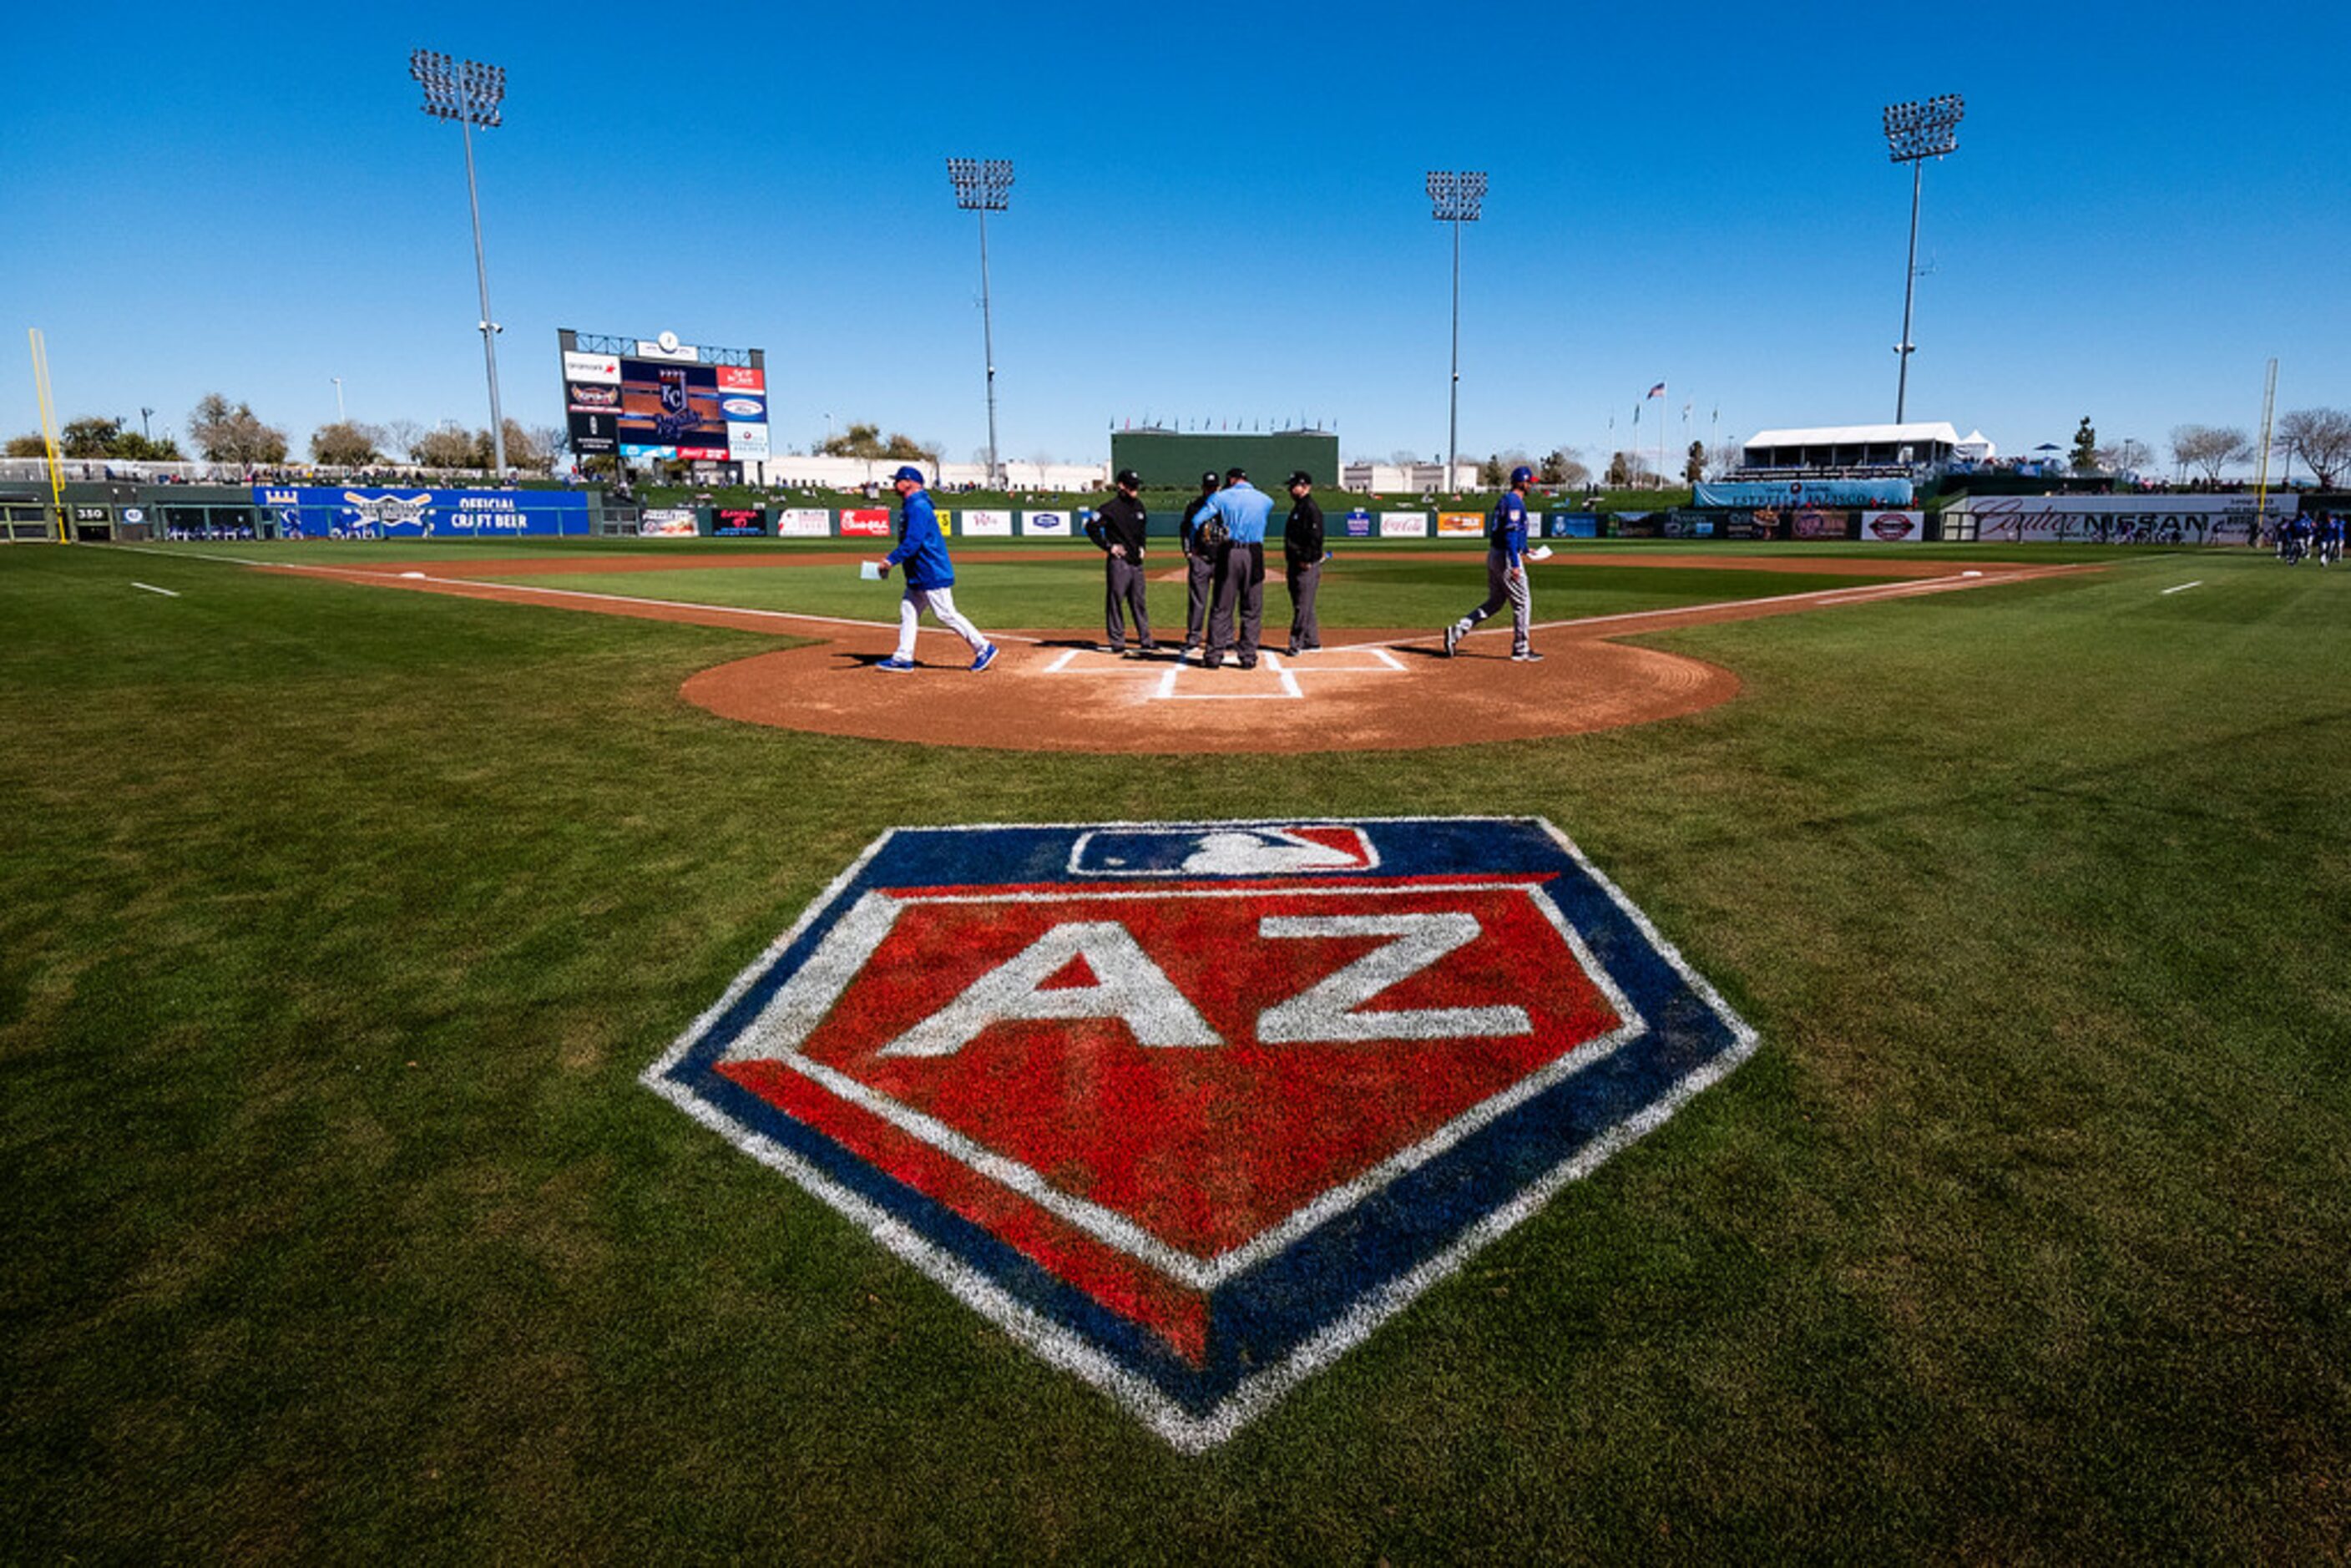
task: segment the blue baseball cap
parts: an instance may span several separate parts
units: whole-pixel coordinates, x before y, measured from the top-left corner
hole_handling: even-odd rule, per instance
[[[1530,466],[1520,465],[1512,470],[1510,478],[1510,485],[1514,486],[1520,484],[1531,482],[1534,477],[1533,470]]]
[[[892,476],[892,482],[911,481],[919,484],[926,483],[925,477],[920,469],[912,465],[900,466]]]

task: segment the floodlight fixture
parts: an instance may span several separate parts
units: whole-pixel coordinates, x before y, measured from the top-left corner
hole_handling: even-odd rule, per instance
[[[1923,160],[1946,156],[1956,149],[1956,130],[1964,114],[1963,98],[1955,93],[1886,107],[1882,118],[1891,162],[1912,163],[1914,179],[1902,336],[1896,347],[1900,368],[1897,384],[1896,424],[1903,423],[1907,407],[1907,361],[1915,349],[1910,337],[1916,278],[1916,246]]]
[[[1001,212],[1008,209],[1008,193],[1015,180],[1010,160],[949,157],[946,162],[959,209],[977,212],[979,230],[987,428],[988,476],[991,486],[1000,482],[994,384],[995,375],[985,217],[989,211]]]
[[[503,329],[494,319],[489,301],[475,166],[470,137],[472,127],[495,128],[502,124],[502,108],[506,89],[506,70],[499,67],[471,60],[456,61],[445,53],[420,48],[411,52],[410,73],[423,89],[423,111],[439,120],[459,123],[465,150],[480,301],[478,329],[483,335],[490,410],[490,426],[497,483],[506,482],[506,452],[495,353],[495,338]]]
[[[1963,97],[1958,94],[1946,94],[1920,101],[1887,106],[1883,111],[1885,133],[1888,141],[1890,161],[1899,162],[1944,156],[1956,150],[1956,129],[1964,115]]]
[[[1008,205],[1008,192],[1014,182],[1013,166],[1009,160],[951,158],[946,160],[959,207],[966,210],[1005,211]]]
[[[1458,329],[1460,225],[1478,221],[1488,185],[1488,175],[1483,171],[1428,171],[1425,185],[1432,205],[1432,219],[1453,225],[1452,354],[1449,397],[1448,447],[1446,487],[1452,488],[1458,470]]]

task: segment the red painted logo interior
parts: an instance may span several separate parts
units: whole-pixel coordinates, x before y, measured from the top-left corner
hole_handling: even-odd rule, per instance
[[[1081,900],[1034,889],[1006,902],[944,903],[908,894],[893,928],[801,1048],[804,1054],[1033,1171],[1054,1188],[1123,1217],[1176,1249],[1206,1260],[1246,1243],[1332,1188],[1361,1175],[1621,1021],[1523,883],[1371,893],[1351,888],[1252,890],[1243,896],[1184,897],[1165,887]],[[883,1055],[881,1051],[1061,924],[1115,921],[1224,1041],[1207,1046],[1145,1046],[1118,1019],[999,1019],[948,1055]],[[1389,940],[1382,936],[1260,937],[1264,917],[1460,913],[1476,917],[1476,938],[1361,1004],[1362,1012],[1512,1006],[1524,1010],[1530,1030],[1479,1038],[1261,1043],[1259,1018]],[[826,1130],[899,1175],[935,1164],[859,1113],[820,1115]],[[780,1064],[750,1061],[722,1070],[762,1096],[801,1115],[828,1096]],[[1096,983],[1078,959],[1039,988]]]

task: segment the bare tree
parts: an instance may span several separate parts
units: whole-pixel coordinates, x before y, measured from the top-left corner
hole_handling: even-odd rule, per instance
[[[2112,444],[2100,446],[2095,455],[2097,465],[2102,471],[2112,474],[2137,473],[2151,465],[2155,458],[2154,451],[2145,443],[2134,438],[2124,438]]]
[[[419,423],[412,419],[401,418],[386,422],[378,428],[377,440],[386,453],[413,461],[415,444],[424,432]]]
[[[1546,486],[1563,488],[1580,488],[1588,485],[1591,478],[1590,469],[1580,460],[1580,449],[1563,446],[1553,449],[1543,456],[1540,466],[1541,480]]]
[[[2277,438],[2289,451],[2302,458],[2322,488],[2333,490],[2351,468],[2351,413],[2330,407],[2292,411],[2280,417],[2276,428]]]
[[[328,465],[351,467],[360,466],[381,461],[380,444],[381,434],[369,425],[356,422],[341,421],[321,425],[309,438],[310,450],[315,462]]]
[[[540,434],[509,419],[502,422],[507,459],[510,468],[541,470],[549,466],[553,454],[542,443]],[[486,431],[483,440],[477,444],[485,452],[478,465],[488,469],[496,465],[496,449],[487,443]]]
[[[201,398],[188,419],[188,430],[192,441],[209,461],[247,464],[281,463],[288,452],[286,433],[263,423],[246,403],[231,406],[224,396],[214,392]]]
[[[1727,441],[1715,444],[1709,455],[1712,476],[1718,478],[1740,467],[1744,461],[1744,448],[1738,441]]]
[[[474,466],[477,434],[451,424],[418,435],[408,445],[410,460],[423,467],[455,469]],[[486,432],[479,436],[483,444],[486,444]]]
[[[2174,427],[2169,435],[2170,452],[2181,468],[2201,468],[2208,482],[2218,484],[2221,468],[2230,463],[2245,461],[2252,455],[2252,444],[2241,428],[2185,424]]]

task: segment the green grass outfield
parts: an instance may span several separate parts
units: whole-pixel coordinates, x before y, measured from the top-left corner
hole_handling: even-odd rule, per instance
[[[1985,549],[1990,556],[2109,560],[2108,571],[1648,637],[1736,671],[1740,696],[1690,718],[1549,741],[1380,755],[1094,758],[928,749],[737,726],[680,702],[683,678],[774,639],[249,572],[184,551],[0,549],[0,1176],[8,1197],[0,1304],[0,1548],[10,1561],[1086,1558],[1417,1562],[1458,1557],[2337,1560],[2351,1543],[2351,571],[2283,568],[2260,552]],[[637,1075],[878,831],[895,824],[1255,815],[1540,812],[1568,831],[1761,1033],[1756,1056],[1209,1455],[1184,1458],[1090,1386],[1048,1367],[834,1213],[645,1091]],[[1346,611],[1354,624],[1416,624],[1482,591],[1482,560],[1384,563],[1367,548]],[[417,558],[397,545],[310,547],[321,560]]]

